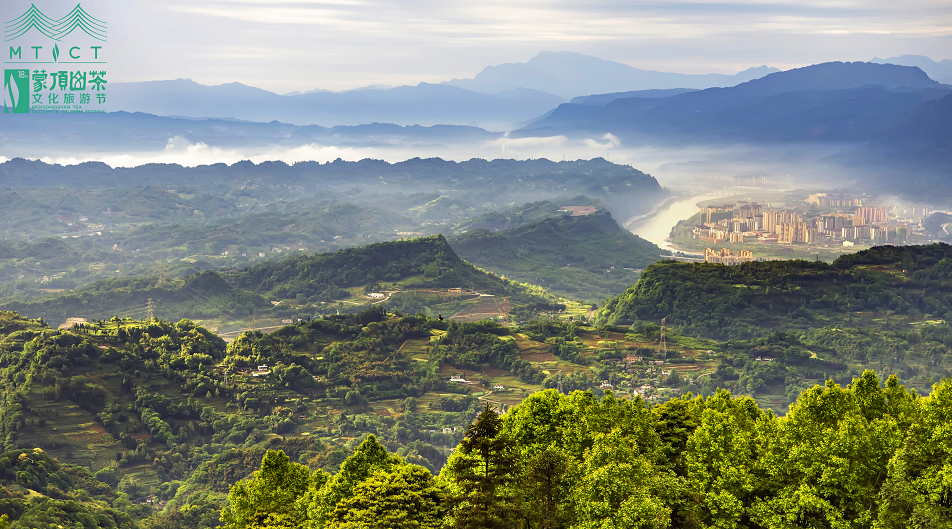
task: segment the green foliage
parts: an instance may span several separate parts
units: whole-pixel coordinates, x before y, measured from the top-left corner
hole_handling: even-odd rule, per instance
[[[86,468],[63,465],[40,449],[16,450],[4,452],[0,459],[0,527],[23,528],[44,528],[53,526],[119,529],[132,529],[136,527],[133,516],[123,510],[123,499],[107,485],[97,481]]]
[[[339,504],[354,497],[356,487],[377,471],[390,472],[397,466],[406,465],[402,459],[388,453],[386,449],[378,443],[375,437],[371,435],[358,446],[353,455],[344,460],[338,473],[324,483],[309,488],[305,501],[307,505],[308,527],[322,527],[333,519],[343,523],[347,517],[345,512],[336,511]],[[365,506],[358,501],[350,504],[359,509]]]
[[[543,287],[554,293],[581,300],[598,301],[624,290],[637,276],[632,270],[640,269],[658,260],[663,252],[657,247],[621,228],[606,210],[575,218],[568,214],[517,226],[507,231],[496,232],[485,229],[469,231],[449,241],[455,251],[467,261],[515,280],[529,282]]]
[[[941,318],[952,311],[952,295],[947,287],[949,264],[943,259],[952,258],[952,247],[943,243],[928,246],[900,247],[883,246],[841,257],[831,265],[821,262],[799,261],[777,261],[744,263],[738,266],[662,261],[647,268],[638,282],[624,293],[607,301],[596,317],[601,324],[630,324],[639,321],[656,321],[666,317],[669,324],[682,325],[687,334],[720,339],[746,339],[763,336],[777,330],[803,330],[823,326],[825,321],[852,325],[851,314],[860,312],[883,316],[888,327],[890,313],[905,321],[921,319],[926,313]]]
[[[458,528],[499,528],[516,527],[522,512],[516,500],[516,493],[510,488],[517,482],[519,470],[517,453],[514,449],[515,443],[502,432],[502,421],[497,413],[487,404],[476,420],[467,429],[465,439],[461,442],[458,453],[450,462],[449,467],[460,493],[454,500],[453,514]]]
[[[355,488],[351,497],[337,504],[326,527],[330,529],[420,529],[440,526],[446,513],[445,492],[436,482],[428,470],[415,465],[402,465],[389,472],[378,470],[359,483]]]
[[[321,312],[331,312],[329,304],[352,296],[345,288],[354,288],[386,282],[399,289],[442,288],[463,288],[513,297],[514,301],[541,302],[541,298],[524,287],[480,270],[459,258],[442,235],[380,243],[358,248],[350,248],[331,253],[300,255],[277,261],[267,261],[244,268],[199,272],[177,280],[167,280],[161,275],[102,280],[75,290],[28,301],[12,300],[3,306],[23,313],[38,314],[51,321],[60,321],[79,315],[111,315],[116,313],[115,307],[130,308],[142,313],[151,298],[163,316],[174,318],[242,318],[254,315],[263,316],[270,313],[283,317],[283,308],[273,306],[266,300],[271,298],[300,300],[315,307],[303,314],[310,315],[322,304]],[[366,310],[366,297],[358,305],[350,305],[351,310]]]
[[[228,496],[229,508],[222,511],[221,519],[226,529],[245,529],[269,527],[298,527],[306,517],[306,510],[297,503],[297,499],[305,493],[309,487],[322,485],[327,479],[327,475],[319,470],[313,476],[306,466],[291,462],[285,452],[269,450],[262,460],[260,470],[254,472],[253,477],[237,484],[230,489]]]
[[[733,398],[725,390],[706,398],[689,396],[649,409],[640,401],[617,400],[608,392],[600,401],[584,391],[566,395],[550,390],[535,394],[501,417],[488,406],[467,429],[466,436],[437,481],[425,471],[389,454],[374,438],[368,438],[330,479],[320,478],[300,500],[289,496],[260,513],[263,518],[307,506],[306,527],[442,527],[619,528],[720,527],[759,529],[786,527],[841,528],[948,527],[952,489],[945,478],[952,456],[947,436],[952,410],[952,379],[935,386],[931,396],[924,398],[906,390],[893,375],[884,384],[869,370],[844,388],[832,382],[805,391],[785,418],[760,409],[750,397]]]

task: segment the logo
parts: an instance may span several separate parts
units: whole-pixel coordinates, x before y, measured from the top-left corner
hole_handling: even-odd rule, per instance
[[[23,69],[8,69],[4,71],[3,85],[4,99],[4,113],[30,113],[30,108],[29,103],[30,91],[29,80],[30,82],[29,70]]]
[[[43,35],[51,39],[58,41],[78,29],[94,39],[104,42],[106,41],[106,23],[91,16],[77,4],[70,13],[60,19],[54,20],[43,14],[34,4],[21,16],[5,24],[4,36],[6,41],[11,41],[27,34],[31,29],[35,29]]]
[[[3,33],[8,53],[4,53],[4,82],[3,87],[4,113],[106,113],[108,86],[105,55],[107,23],[90,15],[78,4],[62,17],[54,19],[41,11],[34,3],[22,15],[5,23]]]

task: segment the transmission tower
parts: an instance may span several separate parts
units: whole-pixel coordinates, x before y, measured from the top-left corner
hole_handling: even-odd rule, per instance
[[[163,286],[167,283],[166,270],[166,261],[157,261],[155,268],[155,272],[158,277],[157,286]]]
[[[661,325],[660,334],[659,353],[663,351],[665,362],[667,359],[667,352],[665,334],[665,329],[666,317],[661,319]]]
[[[154,308],[153,299],[149,297],[147,304],[148,317],[148,321],[151,322],[155,321]]]

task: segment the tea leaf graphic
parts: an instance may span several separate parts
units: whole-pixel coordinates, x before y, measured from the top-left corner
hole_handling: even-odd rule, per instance
[[[19,97],[19,89],[16,82],[11,82],[13,78],[7,79],[7,87],[12,103],[11,107],[16,108],[18,103]]]
[[[59,50],[58,45],[54,44],[53,52],[52,52],[54,60],[54,62],[58,62]]]

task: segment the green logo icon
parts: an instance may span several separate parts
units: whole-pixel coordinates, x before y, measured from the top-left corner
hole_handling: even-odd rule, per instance
[[[30,87],[29,83],[30,79],[29,69],[5,69],[3,79],[4,109],[4,113],[30,113]]]
[[[59,19],[54,20],[43,14],[34,4],[22,15],[13,20],[6,23],[4,35],[6,42],[23,36],[31,29],[35,29],[45,36],[54,40],[59,40],[78,29],[97,40],[106,42],[106,23],[91,16],[77,4],[70,13]]]

